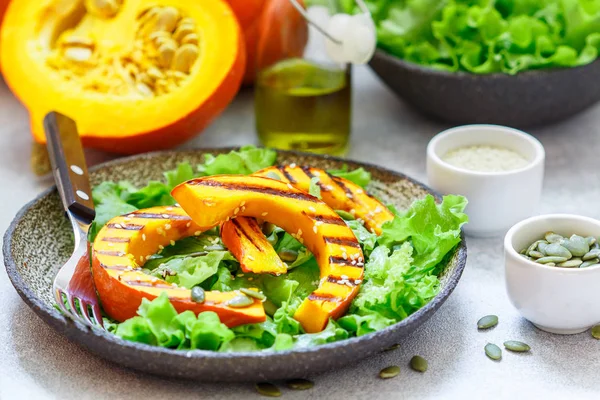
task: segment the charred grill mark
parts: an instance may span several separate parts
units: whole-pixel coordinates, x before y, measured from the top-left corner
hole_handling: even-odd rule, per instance
[[[135,280],[131,281],[122,281],[126,284],[132,286],[152,287],[156,288],[173,289],[175,288],[172,285],[158,282],[159,283],[155,283],[146,281],[140,281]]]
[[[229,190],[242,190],[282,197],[306,201],[314,203],[319,201],[318,199],[306,193],[300,192],[292,192],[261,186],[240,183],[220,182],[206,179],[204,180],[196,180],[188,183],[194,185],[199,185],[215,187],[220,187]]]
[[[144,228],[144,225],[140,225],[123,223],[122,224],[118,223],[110,223],[106,226],[109,228],[117,229],[132,230],[140,230]]]
[[[307,215],[311,218],[316,221],[323,222],[321,223],[327,224],[344,226],[346,225],[344,221],[339,217],[330,216],[322,215]]]
[[[126,253],[120,251],[102,250],[95,250],[96,253],[99,254],[103,255],[120,257],[124,256]]]
[[[342,246],[358,248],[360,248],[360,244],[358,242],[355,238],[324,236],[323,238],[326,243],[336,244]]]
[[[113,265],[109,266],[101,263],[101,267],[107,270],[127,271],[139,271],[142,269],[140,268],[136,268],[126,265]]]
[[[329,259],[329,263],[332,264],[340,265],[359,268],[363,268],[363,262],[359,263],[355,260],[353,260],[349,258],[346,259],[342,257],[336,256],[330,256]]]
[[[328,174],[332,181],[345,192],[349,199],[354,200],[354,194],[352,190],[343,182],[343,180],[337,177],[332,176]]]
[[[255,242],[254,238],[254,235],[251,235],[246,232],[237,219],[233,219],[232,222],[235,225],[237,233],[241,234],[239,235],[244,235],[253,245],[258,251],[262,252],[264,250]],[[259,233],[262,234],[262,232]]]
[[[312,172],[311,168],[307,166],[301,166],[302,171],[306,174],[309,179],[311,179],[316,176],[312,173]],[[321,191],[327,192],[330,191],[328,187],[325,185],[319,180],[318,179],[317,184]]]
[[[190,217],[185,215],[167,214],[145,213],[141,212],[139,213],[135,212],[128,215],[132,215],[137,218],[152,219],[159,219],[180,220],[191,220],[191,218]]]
[[[297,183],[297,182],[293,176],[287,171],[287,167],[285,166],[278,166],[277,168],[291,184],[293,184]]]
[[[103,237],[101,240],[101,241],[119,243],[126,243],[130,242],[130,238],[128,237]]]
[[[358,286],[359,283],[360,285],[361,280],[357,280],[350,278],[345,278],[333,276],[328,276],[327,281],[328,282],[336,284],[348,286],[353,287]]]
[[[334,296],[323,294],[319,294],[311,293],[308,297],[309,300],[314,301],[322,301],[335,302],[339,302],[340,300],[339,298]]]

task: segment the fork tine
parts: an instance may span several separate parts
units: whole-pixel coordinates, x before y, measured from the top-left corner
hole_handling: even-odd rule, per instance
[[[104,328],[103,321],[100,308],[98,304],[93,304],[92,307],[93,315],[96,322],[100,327]]]
[[[69,311],[65,306],[63,297],[62,297],[64,293],[61,289],[57,288],[56,288],[54,293],[55,295],[55,299],[60,309],[66,316],[70,316],[71,313]]]
[[[78,321],[84,324],[85,325],[89,325],[85,319],[81,317],[77,311],[77,309],[76,305],[74,301],[75,298],[68,293],[66,293],[66,294],[71,310],[70,314],[71,314],[73,319]]]
[[[90,317],[88,308],[89,304],[85,302],[81,299],[79,299],[80,309],[81,313],[86,321],[90,326],[94,326],[95,324]]]

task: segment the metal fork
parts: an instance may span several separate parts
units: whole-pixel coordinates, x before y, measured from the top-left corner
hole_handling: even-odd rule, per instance
[[[72,319],[90,327],[104,328],[99,303],[91,273],[87,235],[90,226],[95,217],[95,212],[93,202],[91,198],[91,189],[83,150],[75,122],[66,116],[56,112],[50,112],[44,119],[44,125],[47,141],[48,151],[57,188],[67,215],[71,222],[74,233],[74,250],[72,255],[66,263],[60,268],[53,282],[53,291],[56,302],[63,313]]]

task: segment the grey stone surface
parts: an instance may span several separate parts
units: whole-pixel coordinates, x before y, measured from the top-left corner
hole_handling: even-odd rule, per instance
[[[483,398],[560,398],[587,399],[598,398],[600,391],[599,365],[600,343],[587,333],[570,336],[556,336],[539,331],[519,316],[509,303],[504,289],[501,238],[483,239],[469,238],[469,263],[458,288],[436,315],[402,343],[402,348],[313,378],[317,386],[310,392],[292,392],[284,389],[284,398],[370,399]],[[56,333],[30,311],[8,281],[5,270],[0,268],[0,399],[47,399],[128,398],[132,399],[201,398],[258,398],[251,384],[210,384],[168,380],[127,371],[92,356]],[[375,162],[425,182],[425,150],[427,142],[434,134],[447,127],[426,120],[398,100],[365,69],[360,68],[355,75],[354,129],[349,157],[357,160]],[[597,206],[600,195],[600,107],[597,106],[563,123],[533,131],[545,146],[547,153],[547,175],[540,212],[572,212],[600,218],[600,210]],[[5,85],[0,83],[0,233],[4,231],[19,208],[51,183],[51,179],[34,177],[28,167],[30,142],[26,112],[9,93]],[[255,142],[251,93],[245,91],[219,120],[204,133],[184,147],[235,145]],[[531,354],[505,354],[502,362],[493,362],[485,357],[483,348],[488,341],[500,344],[507,339],[523,340],[532,346]],[[488,332],[477,332],[476,320],[490,312],[500,316],[500,325]],[[408,362],[415,353],[429,360],[429,370],[422,375],[409,369]],[[379,369],[393,364],[402,366],[400,377],[384,381],[377,378]],[[88,152],[88,161],[94,163],[110,158],[104,154]]]

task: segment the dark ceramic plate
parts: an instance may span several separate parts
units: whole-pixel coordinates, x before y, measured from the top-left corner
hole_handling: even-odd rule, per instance
[[[384,330],[360,337],[307,349],[281,352],[243,353],[219,353],[204,351],[178,351],[125,341],[102,331],[88,329],[65,318],[53,308],[52,281],[57,270],[69,257],[73,245],[70,225],[64,215],[57,192],[52,188],[24,207],[11,224],[4,238],[4,260],[11,281],[25,302],[47,323],[55,329],[94,354],[124,366],[159,375],[207,381],[255,381],[301,377],[334,368],[339,368],[380,351],[397,342],[424,322],[439,308],[456,286],[466,263],[466,247],[464,238],[441,275],[441,291],[431,302],[410,317]],[[346,163],[352,168],[363,166],[372,173],[374,180],[369,189],[384,200],[402,208],[408,207],[413,200],[420,198],[431,192],[427,187],[401,174],[373,166],[338,159],[293,152],[279,152],[278,162],[304,164],[325,168],[338,168]],[[201,162],[205,153],[222,153],[232,149],[207,149],[187,152],[165,152],[141,155],[113,161],[92,169],[91,178],[93,185],[105,180],[129,180],[138,185],[143,185],[152,179],[162,179],[162,172],[176,167],[177,163],[188,160],[195,164]]]
[[[505,74],[476,75],[463,72],[450,72],[432,69],[404,61],[378,49],[369,65],[375,73],[400,97],[423,113],[438,119],[456,124],[489,123],[523,128],[548,124],[565,119],[585,109],[600,100],[600,59],[586,66],[561,69],[526,71],[513,76]]]

